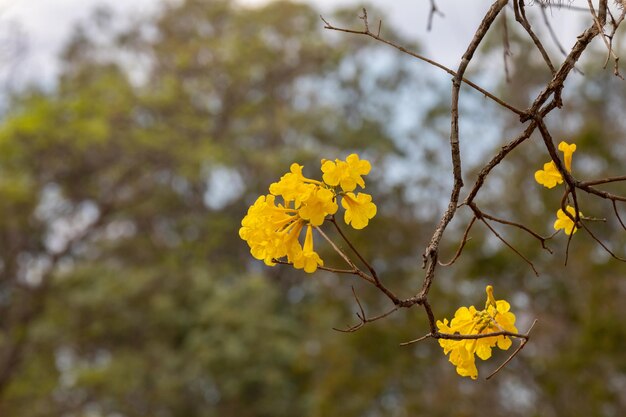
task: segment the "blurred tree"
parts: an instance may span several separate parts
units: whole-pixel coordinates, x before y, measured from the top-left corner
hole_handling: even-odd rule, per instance
[[[399,88],[415,83],[404,61],[374,66],[370,58],[385,53],[356,39],[329,39],[322,34],[318,15],[308,6],[281,1],[257,8],[242,8],[228,1],[187,1],[164,7],[161,15],[121,32],[113,30],[115,18],[102,9],[90,25],[78,30],[67,48],[57,87],[52,92],[28,91],[16,95],[0,129],[0,245],[1,261],[0,414],[15,416],[101,415],[154,416],[233,415],[288,416],[310,414],[323,403],[335,404],[336,392],[326,390],[321,380],[354,376],[352,349],[339,340],[332,344],[340,351],[329,355],[345,362],[345,375],[318,363],[328,346],[317,339],[336,336],[329,328],[347,319],[343,297],[334,297],[334,278],[316,289],[296,271],[260,269],[236,234],[247,203],[281,175],[295,159],[316,170],[321,158],[343,157],[353,149],[366,149],[367,156],[383,164],[387,155],[401,155],[389,132]],[[384,229],[398,222],[413,229],[417,222],[403,196],[402,186],[379,187],[378,198],[405,215],[384,214],[374,232],[384,236]],[[383,249],[394,259],[415,256],[415,236],[398,236]],[[363,399],[340,406],[357,414],[370,407]],[[387,385],[381,379],[359,398],[381,395]],[[383,373],[383,365],[360,371],[369,378]],[[390,262],[387,272],[401,272],[407,267]],[[372,348],[366,355],[381,353]]]

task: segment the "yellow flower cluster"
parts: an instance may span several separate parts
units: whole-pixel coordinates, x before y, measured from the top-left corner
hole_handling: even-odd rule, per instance
[[[445,319],[436,323],[440,332],[445,334],[478,335],[504,331],[518,333],[515,324],[515,315],[510,312],[510,304],[504,300],[495,300],[492,286],[488,284],[486,288],[487,298],[484,310],[478,311],[474,306],[462,307],[457,310],[453,319],[449,322]],[[478,373],[475,363],[475,355],[484,360],[491,358],[492,348],[496,346],[505,351],[513,344],[508,336],[501,335],[474,339],[464,339],[460,340],[439,338],[439,343],[446,355],[450,353],[450,362],[456,366],[457,373],[462,376],[469,376],[473,379],[477,378]]]
[[[314,250],[312,228],[321,226],[327,216],[335,214],[338,209],[337,198],[342,197],[341,203],[345,210],[344,221],[356,229],[363,229],[375,215],[377,210],[370,195],[363,193],[353,193],[357,185],[364,189],[365,183],[362,177],[370,172],[371,166],[367,160],[361,160],[357,154],[351,154],[344,160],[322,160],[323,182],[305,177],[302,172],[303,166],[295,163],[291,165],[290,172],[282,176],[279,181],[270,185],[269,194],[259,197],[249,209],[242,221],[242,226],[239,231],[240,237],[248,243],[252,256],[271,266],[275,264],[275,260],[286,257],[296,269],[303,269],[309,273],[315,272],[319,266],[324,266],[323,261]],[[300,244],[299,238],[305,225],[306,229],[304,244]],[[282,203],[277,200],[278,196],[282,199]]]
[[[544,164],[543,169],[535,172],[535,181],[548,188],[553,188],[558,184],[563,182],[562,174],[557,169],[554,160]],[[571,218],[567,216],[563,210],[559,209],[557,213],[557,219],[554,224],[554,229],[559,230],[563,229],[566,234],[570,235],[576,232],[577,228]],[[572,158],[573,154],[576,150],[576,145],[567,143],[563,141],[558,144],[558,150],[563,152],[565,168],[569,172],[571,172],[572,166]],[[566,209],[575,219],[575,209],[568,205]],[[583,216],[582,212],[579,212],[579,217]]]

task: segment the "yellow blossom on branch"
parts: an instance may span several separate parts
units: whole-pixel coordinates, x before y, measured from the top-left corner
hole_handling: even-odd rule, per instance
[[[564,181],[561,174],[558,170],[553,160],[544,164],[543,169],[535,172],[535,181],[548,188],[552,188]],[[576,145],[567,143],[563,141],[558,144],[558,150],[564,153],[564,163],[567,171],[571,173],[572,165],[572,158],[573,154],[576,150]]]
[[[554,229],[557,230],[563,229],[566,234],[570,235],[576,232],[578,229],[576,226],[574,221],[560,208],[557,212],[557,219],[554,223]],[[576,216],[574,207],[568,205],[566,208],[567,211],[575,220]],[[582,212],[579,212],[579,217],[583,216]]]
[[[302,172],[303,166],[295,163],[290,166],[290,172],[282,176],[280,180],[276,183],[271,184],[269,188],[270,193],[274,195],[283,197],[286,204],[293,201],[296,208],[299,208],[303,200],[306,200],[315,189],[318,182],[309,179],[303,176]]]
[[[557,169],[553,160],[549,162],[544,164],[543,170],[539,170],[535,172],[535,179],[539,184],[543,185],[548,188],[554,188],[557,184],[561,184],[563,181],[562,175],[560,173]]]
[[[336,197],[333,191],[329,189],[320,187],[316,187],[303,202],[302,206],[299,208],[298,213],[304,220],[308,220],[312,225],[317,226],[321,225],[324,221],[326,215],[336,213],[338,206],[336,202]]]
[[[355,197],[355,193],[344,193],[342,200],[342,206],[345,208],[344,221],[355,229],[362,229],[368,225],[370,219],[374,217],[377,211],[377,207],[373,204],[371,195],[363,193],[358,193]]]
[[[293,258],[293,266],[298,269],[304,269],[305,272],[312,273],[316,271],[319,266],[323,266],[323,261],[313,249],[313,238],[311,225],[308,224],[304,245],[301,251]]]
[[[568,172],[571,172],[572,166],[572,158],[573,154],[576,150],[576,144],[569,144],[563,141],[559,143],[558,148],[559,151],[563,152],[564,156],[564,160],[565,166]]]
[[[340,186],[344,192],[349,192],[354,190],[358,184],[362,189],[366,186],[362,177],[370,172],[371,168],[369,161],[365,160],[360,160],[359,156],[355,154],[351,154],[343,161],[337,159],[333,162],[328,160],[322,160],[322,164],[321,169],[323,173],[323,179],[325,183],[331,186]]]
[[[510,304],[504,300],[496,300],[493,294],[493,287],[489,284],[486,288],[487,298],[485,309],[478,311],[474,306],[466,307],[461,307],[455,312],[455,316],[450,322],[446,319],[436,323],[439,330],[442,334],[455,335],[478,335],[506,331],[512,333],[518,333],[515,324],[515,315],[510,312]],[[439,343],[446,355],[450,354],[449,360],[456,368],[458,374],[462,376],[470,376],[473,380],[477,378],[478,373],[475,363],[475,355],[484,360],[491,358],[493,346],[506,351],[512,344],[510,337],[503,335],[471,339],[452,339],[440,338]]]

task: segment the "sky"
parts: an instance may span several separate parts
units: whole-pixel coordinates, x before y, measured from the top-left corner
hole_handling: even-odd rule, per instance
[[[45,84],[53,81],[58,69],[56,58],[76,23],[88,17],[97,5],[106,5],[124,16],[146,13],[153,13],[158,10],[159,0],[0,0],[0,44],[16,26],[27,41],[19,49],[27,58],[20,68],[20,75],[24,79]],[[432,30],[426,31],[430,2],[426,0],[370,0],[369,3],[385,11],[389,16],[389,21],[383,22],[384,27],[389,26],[400,30],[421,43],[430,57],[449,67],[456,67],[471,36],[491,2],[486,0],[437,0],[437,4],[444,16],[436,16]],[[575,42],[575,37],[582,27],[580,13],[555,8],[551,13],[552,24],[566,48]],[[324,13],[339,5],[358,4],[363,2],[351,0],[307,0]],[[6,62],[12,55],[0,49],[0,70],[6,70]],[[267,2],[269,0],[237,0],[241,3],[251,5]],[[576,0],[572,4],[584,6],[587,2]],[[541,31],[543,22],[537,19],[537,29]]]

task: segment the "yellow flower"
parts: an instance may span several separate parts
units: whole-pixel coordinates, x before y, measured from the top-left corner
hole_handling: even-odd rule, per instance
[[[543,170],[539,170],[535,172],[535,181],[548,188],[552,188],[564,181],[561,174],[558,170],[553,160],[543,165]],[[576,145],[567,143],[563,141],[558,144],[558,150],[564,153],[564,163],[567,171],[571,173],[572,163],[572,158],[573,154],[576,150]]]
[[[276,196],[282,196],[286,204],[294,200],[295,207],[298,208],[303,200],[307,198],[316,187],[313,180],[311,180],[303,176],[302,172],[303,166],[295,163],[290,166],[290,172],[282,176],[279,181],[270,185],[269,189],[270,193]]]
[[[440,332],[444,334],[476,335],[492,333],[502,331],[517,332],[515,325],[515,315],[509,311],[511,306],[504,300],[496,300],[493,294],[493,286],[486,286],[487,298],[485,310],[478,311],[474,306],[458,308],[451,322],[445,319],[436,323]],[[492,348],[496,346],[504,351],[510,347],[512,342],[508,336],[492,336],[475,339],[464,339],[460,340],[439,338],[439,344],[443,349],[445,355],[450,354],[449,360],[456,368],[458,374],[462,376],[469,376],[473,379],[477,378],[478,373],[475,364],[475,355],[484,360],[490,358],[492,354]]]
[[[345,209],[344,220],[346,224],[350,224],[354,229],[361,229],[367,226],[370,219],[376,215],[377,211],[375,204],[371,202],[372,198],[371,195],[363,193],[358,193],[358,195],[349,192],[343,195],[342,201],[342,205]]]
[[[299,215],[305,220],[309,220],[312,225],[317,226],[321,225],[327,215],[336,213],[338,206],[335,200],[335,193],[328,189],[320,187],[316,187],[303,202],[298,211]]]
[[[535,178],[536,182],[548,188],[552,188],[559,184],[563,183],[563,179],[560,173],[557,169],[553,160],[549,162],[544,164],[543,170],[539,170],[535,172]]]
[[[366,175],[370,172],[371,168],[369,161],[365,160],[360,160],[358,154],[351,154],[343,161],[337,159],[333,162],[328,160],[322,160],[322,164],[321,169],[323,173],[323,181],[330,186],[335,186],[340,185],[344,192],[349,192],[354,190],[358,184],[362,189],[366,186],[361,176]]]
[[[292,261],[295,268],[300,269],[304,269],[305,272],[312,273],[316,271],[319,266],[323,266],[323,261],[313,249],[312,225],[308,224],[306,234],[304,245],[301,252],[297,254]]]
[[[564,161],[566,168],[568,172],[571,172],[572,158],[573,152],[577,151],[576,150],[576,145],[574,144],[569,144],[563,141],[559,143],[558,148],[559,151],[563,152],[564,156]]]
[[[575,224],[565,213],[561,208],[557,212],[557,219],[554,223],[554,229],[557,230],[564,229],[564,232],[568,235],[575,233],[578,229]],[[568,205],[566,208],[567,212],[574,218],[576,217],[574,208]],[[579,212],[579,217],[583,216],[582,212]]]

